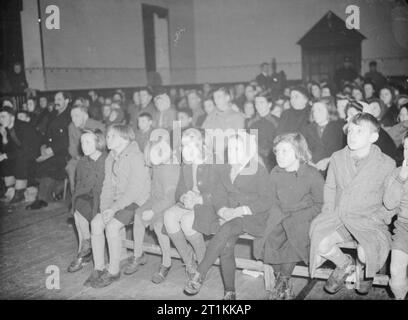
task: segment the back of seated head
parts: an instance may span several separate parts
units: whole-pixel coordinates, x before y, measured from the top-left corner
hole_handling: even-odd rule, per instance
[[[374,60],[373,60],[369,62],[369,66],[371,67],[372,66],[377,66],[377,62]]]
[[[143,112],[139,114],[138,117],[138,118],[145,117],[152,121],[153,119],[152,115],[150,113],[146,112]]]
[[[14,116],[16,115],[16,111],[11,107],[7,106],[2,106],[4,107],[0,107],[0,113],[5,112],[10,114],[10,115]]]
[[[373,131],[374,132],[378,133],[380,130],[380,124],[378,120],[375,117],[368,113],[362,112],[359,113],[355,115],[350,119],[350,123],[357,124],[355,125],[359,125],[363,122],[369,123],[370,124]]]
[[[183,113],[187,115],[187,116],[191,118],[193,117],[193,113],[192,109],[188,108],[186,108],[178,110],[177,114],[178,112],[178,114]]]

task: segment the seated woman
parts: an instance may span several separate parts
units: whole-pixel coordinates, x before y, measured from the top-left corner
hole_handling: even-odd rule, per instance
[[[143,242],[146,228],[149,227],[155,231],[162,253],[162,263],[157,272],[152,275],[152,282],[158,284],[164,281],[166,278],[171,266],[170,243],[169,237],[161,232],[164,224],[163,217],[164,212],[175,204],[175,198],[176,188],[179,177],[180,168],[178,164],[170,164],[172,154],[169,141],[165,139],[153,139],[147,143],[145,150],[145,155],[146,163],[152,167],[152,180],[151,193],[149,199],[140,207],[136,211],[134,218],[133,228],[134,248],[134,255],[130,257],[124,273],[128,275],[132,274],[138,271],[140,266],[147,262],[147,258],[143,251]]]
[[[345,135],[343,131],[344,121],[338,119],[336,107],[333,100],[329,98],[323,98],[313,104],[311,116],[313,122],[306,126],[303,133],[312,154],[312,160],[318,170],[325,172],[327,169],[330,158],[333,153],[341,149],[345,146]]]
[[[214,190],[218,180],[216,169],[217,165],[207,164],[205,148],[202,130],[192,128],[184,131],[182,137],[182,164],[176,192],[176,200],[179,202],[164,213],[164,223],[169,236],[180,255],[184,264],[185,264],[187,277],[191,279],[196,267],[197,262],[200,263],[204,256],[206,249],[203,234],[209,235],[215,232],[218,226],[218,219],[213,207]],[[189,241],[194,251],[192,251],[188,245],[187,240]]]
[[[274,144],[274,150],[278,164],[272,171],[270,176],[272,187],[270,191],[273,198],[273,205],[263,237],[255,242],[254,256],[272,265],[276,275],[275,285],[268,298],[275,300],[285,300],[294,298],[290,282],[290,278],[296,263],[302,261],[307,264],[309,260],[309,252],[310,242],[308,234],[311,220],[320,213],[323,202],[323,190],[324,180],[321,174],[313,167],[307,163],[312,159],[305,138],[300,133],[290,133],[276,137]]]
[[[404,153],[404,160],[402,166],[395,169],[387,181],[383,198],[385,207],[390,210],[398,209],[398,215],[397,219],[394,223],[395,227],[392,238],[391,263],[391,278],[389,284],[395,298],[399,300],[404,300],[408,290],[408,278],[407,274],[408,260],[408,209],[407,205],[408,193],[408,168],[407,164],[408,158],[408,134],[406,134],[403,139]]]
[[[90,229],[90,223],[95,216],[99,211],[100,196],[104,177],[106,154],[106,142],[104,134],[100,130],[96,129],[95,131],[85,131],[81,136],[81,145],[84,156],[79,161],[77,167],[75,189],[72,198],[72,206],[74,215],[75,225],[78,233],[79,247],[77,255],[68,268],[68,272],[75,272],[83,268],[83,265],[90,261],[92,258]]]
[[[221,225],[209,243],[204,257],[183,291],[189,295],[194,295],[199,292],[204,282],[207,273],[218,257],[220,256],[221,270],[224,286],[224,300],[236,300],[235,285],[235,273],[236,267],[235,262],[234,249],[239,236],[246,233],[259,238],[264,232],[270,209],[273,203],[273,198],[270,192],[272,187],[269,179],[267,170],[259,158],[256,141],[254,136],[243,133],[236,135],[232,135],[228,140],[228,159],[229,165],[222,166],[219,175],[220,180],[214,193],[214,204]]]
[[[149,171],[145,163],[143,154],[139,150],[132,128],[127,125],[114,124],[107,130],[107,146],[110,152],[105,162],[105,175],[101,193],[100,212],[91,220],[91,239],[94,264],[94,270],[84,285],[89,285],[95,288],[101,288],[109,285],[120,278],[120,271],[119,267],[121,255],[122,244],[121,231],[133,221],[136,209],[145,203],[149,196],[151,183]],[[105,230],[109,252],[109,268],[105,269]]]

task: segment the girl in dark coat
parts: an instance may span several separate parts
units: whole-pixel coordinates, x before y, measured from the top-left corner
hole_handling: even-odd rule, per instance
[[[72,197],[72,205],[75,223],[77,229],[79,241],[79,247],[77,255],[68,268],[68,272],[75,272],[83,268],[84,263],[89,262],[92,258],[90,232],[90,222],[99,211],[100,196],[102,188],[104,176],[104,169],[106,156],[106,144],[104,134],[99,130],[93,131],[85,131],[81,138],[81,144],[84,155],[79,161],[77,166],[76,175],[75,191]]]
[[[207,273],[218,257],[220,257],[221,269],[225,292],[223,300],[235,300],[235,273],[236,269],[234,251],[237,240],[241,234],[247,233],[258,238],[263,234],[273,201],[270,191],[271,187],[266,168],[261,162],[257,153],[257,145],[254,136],[243,133],[231,136],[228,140],[228,157],[230,165],[225,165],[220,172],[220,180],[214,193],[214,204],[221,226],[209,243],[204,257],[194,274],[192,279],[187,282],[184,292],[189,295],[195,295],[200,291]]]
[[[312,120],[313,122],[306,126],[303,133],[312,155],[312,161],[316,166],[317,169],[323,172],[327,170],[328,163],[331,156],[335,151],[342,149],[345,145],[345,135],[343,131],[344,121],[335,119],[330,113],[337,113],[335,105],[331,103],[331,99],[324,98],[319,101],[314,103],[312,107]]]
[[[255,241],[255,247],[254,254],[256,258],[273,265],[276,276],[275,286],[270,295],[270,299],[286,300],[294,297],[292,292],[289,280],[296,263],[302,261],[307,264],[309,260],[309,252],[310,242],[308,234],[310,223],[320,212],[323,202],[323,189],[324,181],[322,175],[313,167],[306,163],[312,158],[304,137],[298,133],[291,133],[276,137],[274,144],[274,148],[278,165],[272,171],[270,177],[272,187],[270,192],[273,198],[273,206],[268,220],[266,229],[261,239]]]

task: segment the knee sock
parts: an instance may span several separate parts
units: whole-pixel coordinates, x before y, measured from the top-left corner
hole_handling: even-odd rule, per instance
[[[323,257],[333,262],[337,267],[341,267],[345,265],[348,261],[348,260],[347,256],[341,251],[341,249],[336,245],[332,247],[332,248],[329,252],[325,254],[321,254]]]
[[[389,283],[390,285],[391,290],[397,300],[404,300],[406,295],[407,295],[408,289],[408,279],[404,279],[404,281],[398,281],[398,282],[393,279],[391,279]]]
[[[142,256],[143,252],[143,243],[145,232],[145,228],[141,221],[141,219],[136,215],[135,214],[133,229],[134,249],[134,257],[137,258]]]
[[[224,284],[224,291],[235,291],[235,276],[236,266],[234,253],[235,245],[238,239],[238,235],[236,235],[230,238],[229,238],[225,246],[224,250],[220,256],[221,272]]]
[[[196,255],[197,261],[199,264],[203,259],[205,254],[206,248],[203,235],[201,233],[197,232],[196,233],[192,235],[186,236],[187,240],[189,241],[192,246],[194,250]]]
[[[109,251],[109,270],[110,274],[115,275],[119,273],[120,269],[120,264],[122,245],[122,239],[119,232],[116,234],[108,234],[107,236]]]
[[[170,240],[168,236],[161,233],[162,225],[161,223],[160,225],[154,228],[162,253],[162,265],[166,267],[170,267],[171,265],[170,243]]]
[[[173,243],[177,250],[184,264],[189,264],[193,253],[191,248],[188,244],[185,238],[184,234],[180,229],[178,232],[174,233],[170,233],[168,234]]]
[[[92,250],[94,262],[94,269],[97,270],[104,270],[105,268],[105,238],[103,233],[99,234],[92,234],[91,237]]]

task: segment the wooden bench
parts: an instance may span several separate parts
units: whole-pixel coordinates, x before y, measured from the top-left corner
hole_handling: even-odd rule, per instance
[[[238,269],[257,271],[263,273],[265,286],[266,291],[271,291],[274,286],[275,278],[273,268],[269,264],[265,264],[261,261],[236,257],[236,265]],[[301,292],[300,296],[307,295],[306,291],[310,292],[317,280],[327,280],[334,269],[328,268],[319,268],[316,272],[315,279],[311,280]],[[356,271],[346,279],[346,287],[349,289],[358,289],[360,284],[360,275],[363,271],[363,267],[357,260]],[[294,269],[292,276],[306,278],[310,278],[309,268],[306,266],[297,265]],[[143,248],[144,252],[157,255],[162,255],[161,250],[159,246],[155,244],[144,243]],[[389,277],[383,274],[377,274],[374,278],[373,285],[386,286],[388,285]],[[123,246],[124,250],[129,249],[133,250],[133,241],[126,239],[126,235],[123,235]],[[341,248],[346,249],[357,249],[357,244],[354,242],[348,242],[341,245]],[[253,241],[254,237],[248,234],[243,234],[238,238],[244,240]],[[181,259],[176,249],[171,248],[171,257]],[[219,258],[214,264],[219,265]]]

